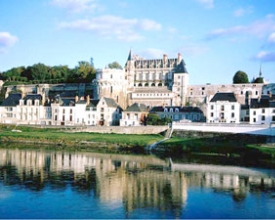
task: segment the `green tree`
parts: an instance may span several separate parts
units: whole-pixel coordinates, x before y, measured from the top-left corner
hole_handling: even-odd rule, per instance
[[[122,66],[117,62],[115,61],[113,62],[109,64],[108,63],[108,68],[113,69],[123,69]]]
[[[92,81],[95,77],[96,72],[94,67],[88,62],[84,61],[80,61],[78,66],[76,66],[74,70],[72,72],[72,76],[75,81],[75,82],[82,83],[87,83]]]
[[[264,83],[263,77],[258,77],[252,82],[255,83]]]
[[[31,68],[31,74],[34,81],[35,79],[35,81],[44,83],[47,79],[50,79],[50,74],[49,69],[51,69],[47,66],[41,63],[40,63],[33,65]]]
[[[240,70],[236,72],[233,78],[233,84],[236,84],[249,83],[248,77],[246,73],[242,71],[241,72]]]
[[[149,125],[167,125],[167,124],[172,122],[171,118],[167,117],[163,118],[161,118],[155,113],[149,113],[146,119],[146,124]]]

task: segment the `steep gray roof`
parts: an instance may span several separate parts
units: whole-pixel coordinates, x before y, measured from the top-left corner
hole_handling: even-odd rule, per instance
[[[177,67],[175,71],[175,73],[188,73],[187,68],[186,70],[186,65],[183,59],[182,59],[180,63]]]
[[[125,111],[128,112],[148,112],[149,110],[146,105],[142,104],[134,103],[134,104],[128,107]]]
[[[113,99],[104,97],[103,98],[106,103],[108,107],[120,107],[118,105]]]
[[[250,106],[252,108],[264,108],[273,107],[274,109],[275,105],[275,95],[272,95],[271,97],[268,95],[261,95],[263,96],[259,99],[261,100],[255,99],[251,99]]]
[[[22,98],[22,94],[18,93],[13,93],[15,94],[9,94],[9,96],[2,102],[1,106],[15,106],[19,104],[19,100]]]
[[[28,100],[31,100],[34,105],[34,101],[37,100],[42,101],[42,96],[39,94],[28,94],[24,97],[23,101],[24,99],[24,104],[26,104]]]
[[[237,102],[237,100],[234,94],[235,93],[227,92],[229,93],[225,93],[219,92],[221,93],[216,93],[212,99],[211,98],[210,102],[222,101]]]

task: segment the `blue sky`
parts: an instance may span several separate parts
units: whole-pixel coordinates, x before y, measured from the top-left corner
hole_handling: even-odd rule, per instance
[[[131,0],[36,0],[0,0],[0,73],[13,67],[28,66],[38,63],[43,63],[50,66],[59,65],[67,65],[74,68],[81,61],[89,61],[92,56],[96,68],[102,68],[115,60],[124,66],[130,49],[133,53],[146,59],[159,58],[166,54],[171,58],[176,58],[178,53],[181,53],[186,63],[189,74],[190,84],[231,84],[233,76],[239,70],[245,71],[250,79],[257,77],[261,66],[263,75],[268,82],[275,83],[275,3],[271,0]]]

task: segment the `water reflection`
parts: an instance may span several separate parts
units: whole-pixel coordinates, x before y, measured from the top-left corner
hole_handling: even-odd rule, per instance
[[[124,211],[124,216],[119,215],[114,217],[121,218],[142,218],[139,210],[147,210],[156,211],[161,214],[155,216],[151,214],[146,218],[183,218],[186,214],[186,207],[188,199],[188,195],[191,195],[190,189],[196,188],[203,189],[212,189],[214,194],[220,194],[229,195],[234,202],[238,203],[244,201],[249,193],[269,192],[274,193],[275,181],[274,177],[266,174],[249,175],[234,173],[233,174],[227,173],[216,172],[215,169],[210,171],[191,170],[171,170],[167,162],[152,156],[111,155],[85,152],[71,152],[18,149],[0,149],[0,182],[6,186],[15,186],[21,189],[32,191],[42,191],[46,189],[56,191],[65,191],[69,188],[74,192],[78,194],[83,194],[98,199],[101,204],[120,204]],[[107,215],[106,210],[102,210],[102,213],[97,216],[99,218]],[[67,216],[53,216],[56,217],[69,217]],[[81,217],[79,212],[77,217]],[[135,214],[138,210],[139,215]]]

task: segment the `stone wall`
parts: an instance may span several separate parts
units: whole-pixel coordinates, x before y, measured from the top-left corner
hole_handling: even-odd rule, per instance
[[[167,130],[169,128],[166,126],[91,126],[91,127],[80,129],[82,128],[80,128],[75,131],[84,132],[103,133],[108,133],[127,134],[158,134],[163,132]]]

